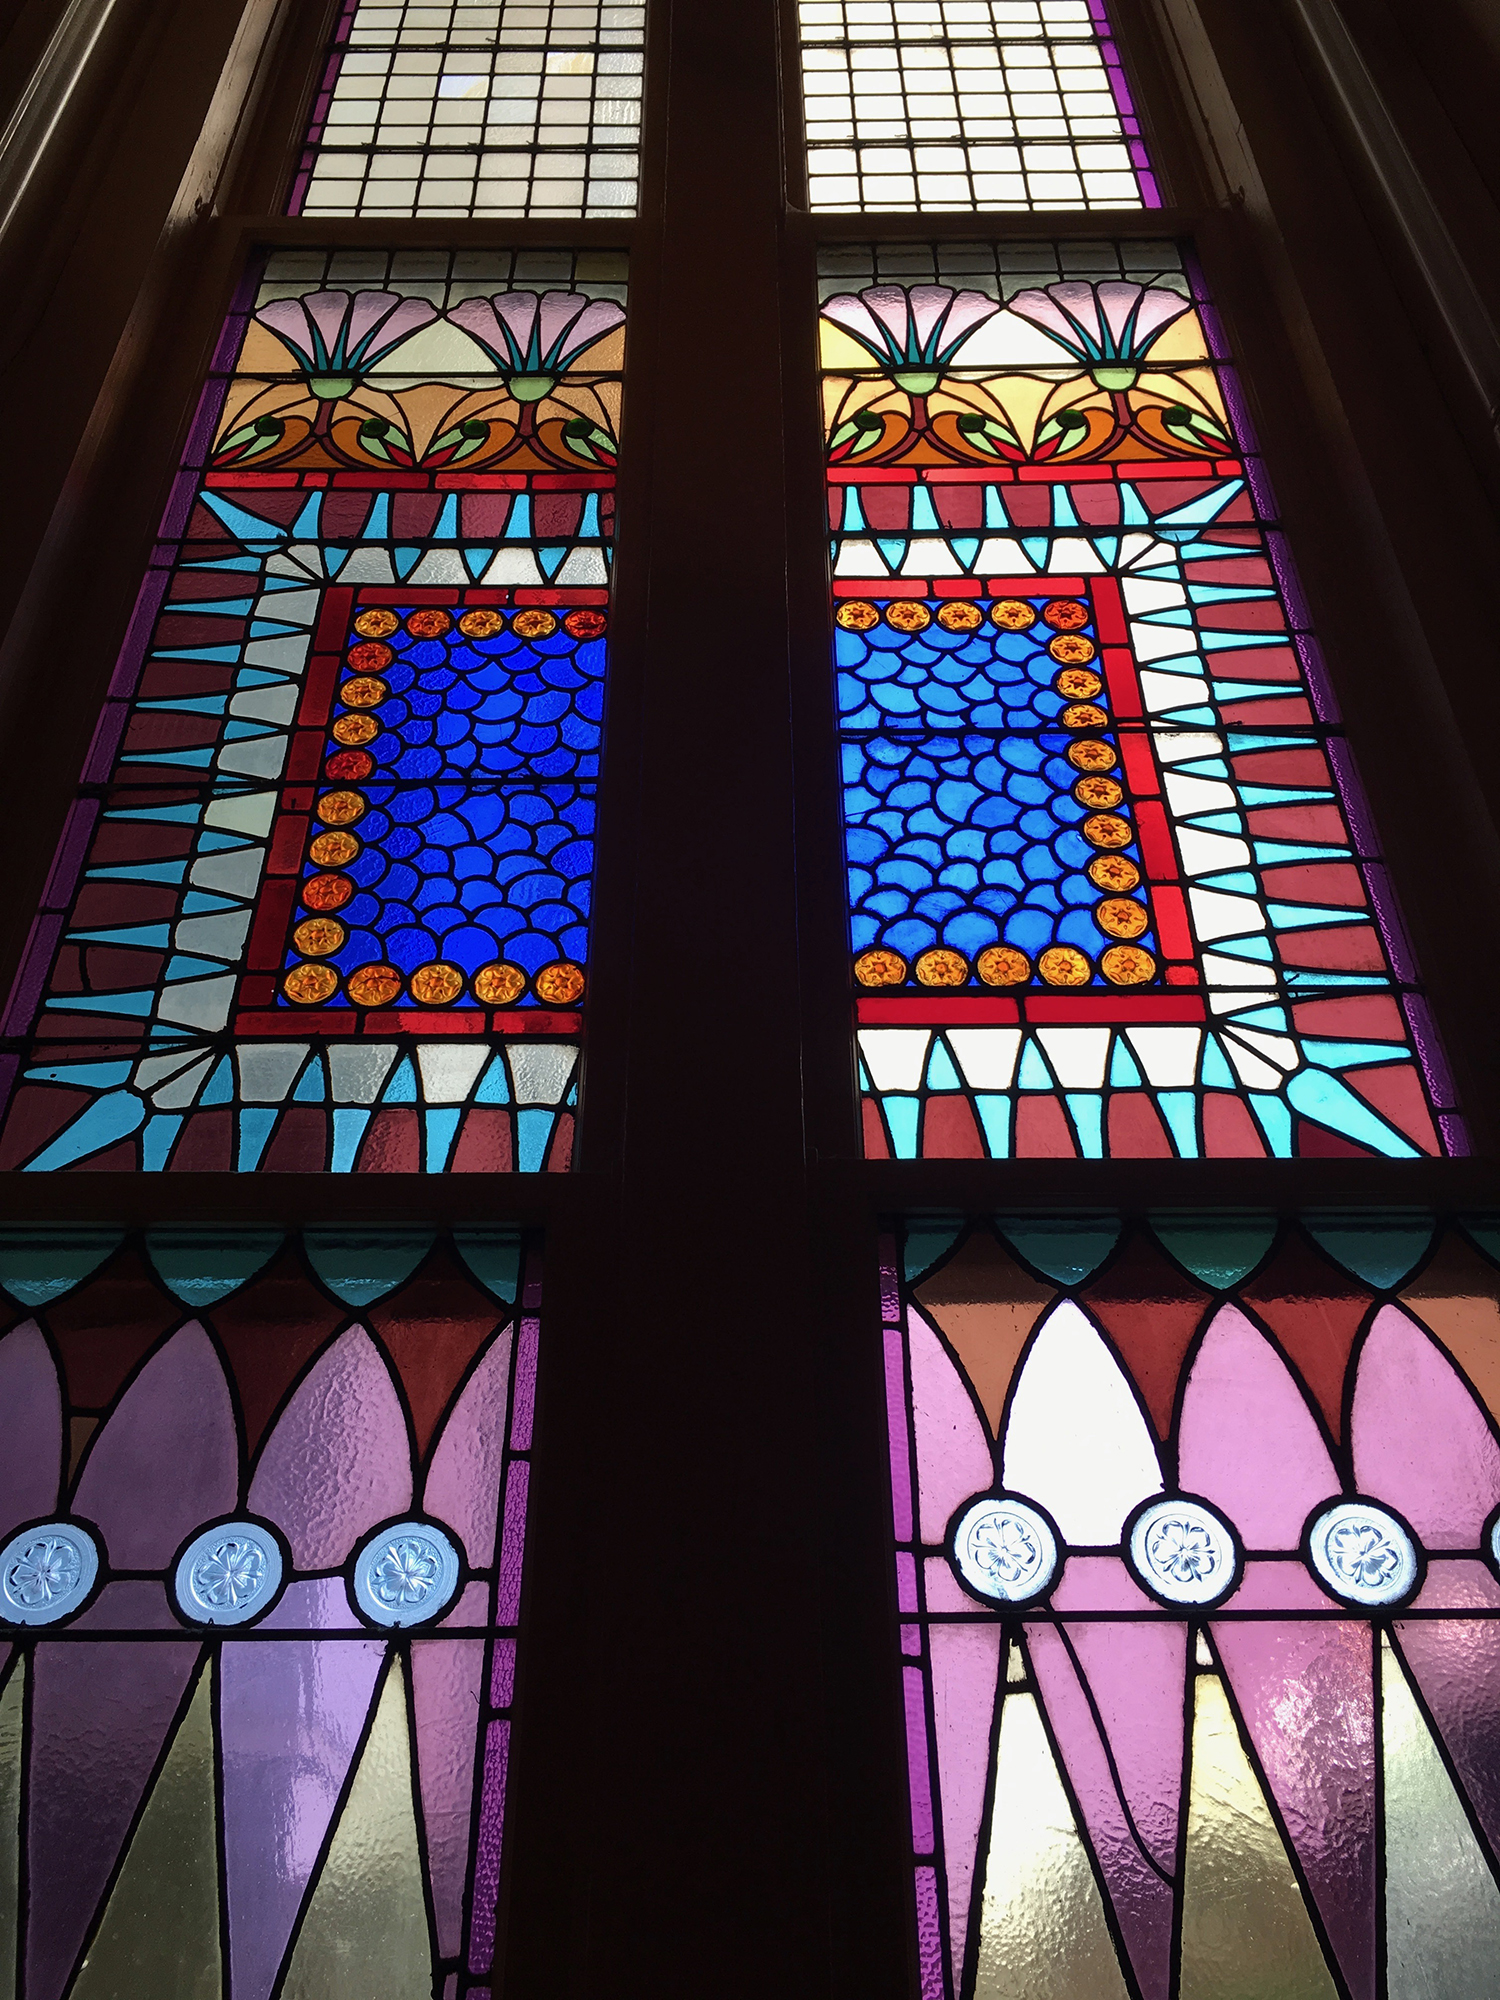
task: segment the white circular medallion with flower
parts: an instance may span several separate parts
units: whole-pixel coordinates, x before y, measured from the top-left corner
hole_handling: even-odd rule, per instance
[[[45,1626],[67,1617],[81,1606],[94,1585],[99,1570],[99,1547],[89,1533],[73,1522],[51,1522],[20,1532],[0,1550],[0,1620],[21,1626]]]
[[[969,1504],[955,1523],[951,1539],[954,1565],[966,1586],[976,1594],[999,1602],[1016,1603],[1039,1597],[1052,1586],[1060,1561],[1056,1534],[1044,1516],[1035,1507],[1015,1498],[987,1495]]]
[[[1139,1578],[1158,1597],[1172,1603],[1198,1606],[1216,1603],[1229,1593],[1238,1580],[1239,1562],[1233,1534],[1227,1523],[1202,1501],[1179,1497],[1154,1502],[1137,1517],[1129,1537],[1129,1559]]]
[[[1324,1509],[1314,1520],[1308,1538],[1308,1559],[1319,1582],[1336,1597],[1361,1606],[1384,1606],[1407,1597],[1418,1578],[1420,1558],[1415,1544],[1404,1525],[1385,1509],[1367,1500],[1338,1502]]]
[[[181,1613],[194,1623],[228,1627],[251,1622],[270,1609],[279,1591],[283,1573],[283,1557],[277,1538],[262,1524],[251,1521],[229,1521],[203,1531],[191,1541],[178,1560],[174,1575],[174,1593]]]
[[[354,1558],[352,1581],[355,1606],[367,1623],[396,1628],[424,1624],[442,1614],[457,1592],[462,1563],[457,1547],[445,1531],[429,1522],[405,1521],[379,1531],[362,1544]]]

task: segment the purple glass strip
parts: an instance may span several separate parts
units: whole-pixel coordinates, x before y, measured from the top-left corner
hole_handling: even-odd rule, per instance
[[[490,1683],[490,1706],[497,1711],[510,1708],[513,1699],[516,1658],[516,1641],[507,1637],[495,1640]]]
[[[66,909],[77,881],[79,871],[100,810],[98,802],[90,799],[76,799],[70,808],[42,894],[41,905],[43,909]]]
[[[1379,852],[1373,821],[1346,742],[1340,737],[1328,739],[1326,747],[1355,841],[1357,851],[1363,856],[1373,855]]]
[[[171,578],[171,569],[164,566],[151,569],[143,581],[110,685],[109,696],[128,700],[135,693],[146,651]]]
[[[898,1328],[887,1326],[884,1334],[886,1382],[894,1531],[897,1542],[909,1542],[912,1538],[912,1494],[903,1345]]]
[[[129,715],[129,702],[107,700],[102,707],[81,775],[83,783],[105,783],[112,769],[116,752],[123,735]]]
[[[488,1973],[493,1963],[504,1814],[510,1724],[504,1721],[491,1723],[487,1732],[482,1796],[476,1856],[468,1964],[471,1972]]]
[[[530,1467],[527,1460],[515,1460],[511,1464],[507,1478],[504,1523],[497,1592],[496,1623],[502,1626],[513,1626],[518,1622],[523,1566],[526,1517]]]
[[[541,1309],[543,1277],[541,1255],[535,1252],[527,1252],[521,1305],[524,1312],[531,1314],[539,1313]]]
[[[34,920],[10,996],[1,1033],[24,1034],[34,1018],[48,971],[66,920],[58,914],[43,914]]]
[[[159,532],[161,542],[173,551],[184,535],[193,504],[201,488],[201,471],[187,467],[177,475],[170,491]]]
[[[1456,1113],[1439,1114],[1437,1122],[1443,1138],[1445,1152],[1452,1157],[1467,1157],[1472,1152],[1464,1120]]]
[[[901,1313],[896,1243],[894,1237],[886,1236],[880,1240],[880,1279],[882,1310],[882,1319],[885,1324],[900,1325]]]
[[[1381,933],[1396,977],[1404,983],[1415,983],[1417,976],[1415,962],[1397,906],[1394,888],[1387,869],[1381,864],[1366,861],[1361,868]]]
[[[1309,632],[1294,630],[1291,636],[1318,719],[1325,723],[1338,725],[1342,718],[1328,675],[1321,646]]]
[[[921,1629],[916,1623],[903,1623],[900,1628],[900,1648],[903,1655],[912,1658],[920,1658],[922,1648]]]
[[[1429,1091],[1436,1106],[1453,1107],[1456,1102],[1456,1092],[1450,1070],[1426,997],[1416,994],[1404,994],[1402,998],[1404,1010],[1426,1079]]]
[[[931,1855],[934,1845],[934,1826],[926,1722],[925,1676],[920,1668],[903,1668],[905,1712],[911,1804],[913,1846],[918,1855]]]
[[[940,1915],[936,1871],[929,1867],[918,1867],[914,1877],[921,2000],[943,2000],[945,1989]]]
[[[20,1067],[20,1058],[12,1055],[0,1058],[0,1115],[7,1109]]]
[[[522,1320],[517,1346],[510,1446],[513,1451],[524,1452],[531,1448],[535,1392],[539,1324],[535,1318],[529,1317]]]
[[[919,1610],[916,1561],[913,1555],[904,1551],[898,1551],[896,1558],[896,1569],[898,1608],[903,1613],[916,1614]]]

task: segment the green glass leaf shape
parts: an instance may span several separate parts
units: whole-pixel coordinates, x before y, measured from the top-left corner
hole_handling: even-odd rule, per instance
[[[1277,1229],[1276,1218],[1266,1215],[1225,1213],[1217,1214],[1154,1215],[1149,1221],[1164,1249],[1189,1273],[1217,1290],[1227,1290],[1248,1276],[1262,1261],[1271,1248]]]
[[[1432,1239],[1435,1225],[1432,1217],[1408,1212],[1352,1216],[1306,1216],[1303,1223],[1314,1240],[1343,1267],[1377,1289],[1392,1289],[1402,1281],[1427,1251]]]
[[[42,1306],[68,1293],[93,1273],[124,1240],[119,1229],[49,1226],[34,1226],[0,1229],[0,1284],[17,1302],[30,1307]]]
[[[357,1229],[347,1230],[317,1229],[304,1232],[304,1247],[316,1275],[333,1294],[351,1307],[361,1308],[388,1294],[411,1276],[433,1245],[434,1233],[430,1230]]]
[[[494,1296],[504,1304],[512,1304],[517,1296],[522,1250],[521,1237],[514,1231],[480,1228],[457,1228],[453,1235],[454,1244],[472,1275]]]
[[[944,1258],[954,1246],[962,1233],[962,1225],[958,1223],[926,1224],[906,1232],[903,1249],[904,1274],[908,1282],[915,1282]]]
[[[272,1259],[284,1239],[280,1230],[222,1230],[181,1227],[149,1231],[146,1240],[148,1253],[159,1278],[176,1297],[191,1308],[207,1307],[230,1295]]]
[[[1102,1263],[1118,1241],[1122,1226],[1120,1217],[1102,1214],[1051,1217],[997,1218],[997,1225],[1009,1243],[1028,1264],[1061,1285],[1078,1285]]]

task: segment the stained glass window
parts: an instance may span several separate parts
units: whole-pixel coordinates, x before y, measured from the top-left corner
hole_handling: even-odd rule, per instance
[[[0,1167],[202,1170],[535,1171],[569,1164],[587,947],[624,316],[623,259],[616,253],[374,252],[276,251],[248,288],[224,335],[5,1023],[21,1078],[0,1137]]]
[[[1160,205],[1127,82],[1101,0],[799,0],[810,207],[823,211],[1124,209]]]
[[[1465,1151],[1462,1128],[1327,682],[1213,314],[1175,245],[1148,242],[831,248],[823,253],[825,400],[849,891],[868,1157],[1388,1156]]]
[[[30,2000],[92,2000],[119,1993],[324,1996],[337,1992],[485,1995],[490,1991],[516,1663],[538,1339],[539,1255],[505,1232],[258,1232],[163,1230],[141,1239],[114,1232],[41,1231],[0,1239],[0,1798],[0,1833],[12,1958]]]
[[[340,17],[289,208],[307,216],[422,217],[628,216],[636,212],[645,6],[584,0],[500,0],[500,4],[386,4],[349,0]]]
[[[1484,1216],[1445,1226],[1411,1215],[1315,1217],[1290,1229],[1258,1216],[1168,1217],[1129,1231],[1107,1216],[911,1230],[885,1272],[886,1357],[916,1897],[924,2000],[1076,1993],[1149,1999],[1249,1992],[1314,2000],[1423,1991],[1476,2000],[1491,1990],[1500,1941],[1500,1806],[1494,1731],[1500,1704],[1500,1225]]]

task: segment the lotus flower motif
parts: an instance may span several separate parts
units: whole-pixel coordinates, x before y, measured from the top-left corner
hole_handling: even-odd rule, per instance
[[[1175,291],[1116,280],[1094,286],[1083,281],[1070,281],[1018,294],[1010,300],[1009,310],[1042,330],[1089,369],[1095,382],[1105,390],[1122,391],[1133,387],[1145,355],[1162,330],[1190,309],[1190,302]]]
[[[348,396],[359,379],[404,339],[439,317],[428,301],[388,292],[348,292],[331,290],[273,302],[259,309],[255,317],[291,348],[306,374],[313,395],[326,402]]]
[[[823,308],[823,313],[869,352],[898,387],[915,396],[927,396],[935,388],[951,358],[969,335],[1001,309],[998,302],[976,291],[956,292],[948,286],[884,286],[830,299]]]
[[[523,290],[463,301],[448,316],[483,347],[505,379],[509,391],[521,404],[537,403],[547,396],[577,356],[624,321],[623,309],[612,301],[593,299],[581,293],[553,291],[540,296]]]

